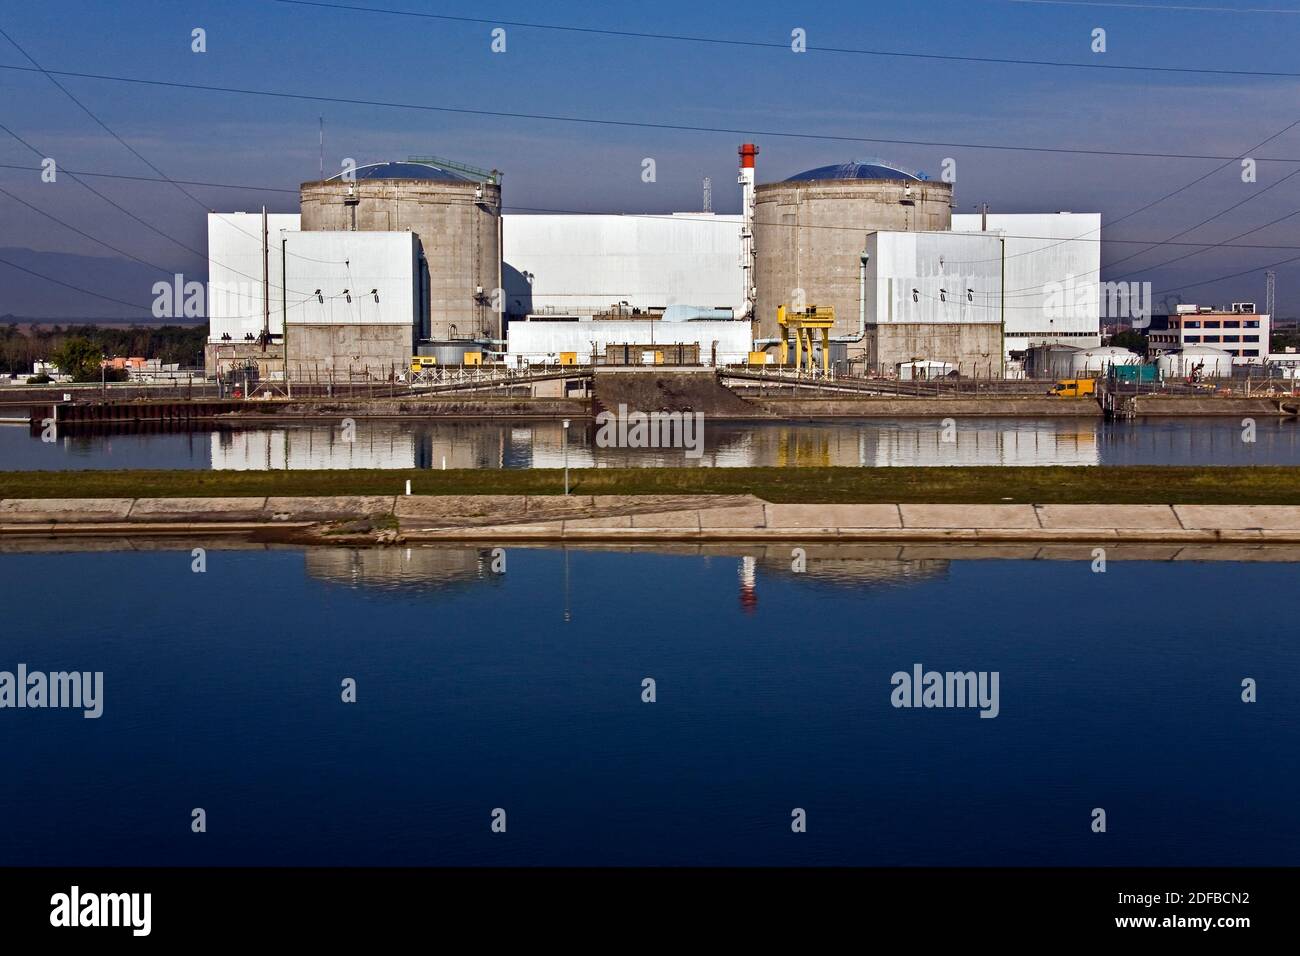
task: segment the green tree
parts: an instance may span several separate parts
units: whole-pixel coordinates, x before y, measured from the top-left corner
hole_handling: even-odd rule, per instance
[[[1148,340],[1146,336],[1139,332],[1132,330],[1124,330],[1110,337],[1109,345],[1124,348],[1144,356],[1148,349]]]
[[[63,342],[51,355],[50,359],[62,373],[71,375],[74,382],[85,382],[98,381],[101,376],[102,353],[99,346],[85,338],[72,338]]]

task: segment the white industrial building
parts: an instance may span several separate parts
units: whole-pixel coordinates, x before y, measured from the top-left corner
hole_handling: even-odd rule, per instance
[[[263,253],[263,217],[261,213],[210,213],[207,218],[208,258],[207,314],[209,321],[209,344],[252,342],[263,332],[267,302],[263,285],[264,264],[269,280],[270,332],[277,339],[283,331],[283,314],[281,310],[282,230],[298,231],[300,223],[299,214],[266,214],[266,227],[270,240],[266,247],[266,262]]]
[[[589,315],[625,310],[658,311],[680,306],[732,311],[737,318],[743,314],[744,298],[741,264],[741,217],[698,212],[667,215],[505,215],[503,227],[503,281],[508,315],[521,316],[531,313]]]
[[[868,366],[876,369],[912,367],[917,360],[950,363],[959,374],[995,377],[1002,373],[1002,238],[993,234],[906,231],[871,233],[866,240],[865,299],[861,325],[866,334]]]
[[[362,373],[374,379],[406,374],[416,347],[416,319],[420,294],[419,241],[413,232],[318,232],[286,232],[286,267],[284,289],[287,306],[288,328],[284,343],[289,369],[294,378],[313,378],[321,374]]]
[[[1086,349],[1101,346],[1100,317],[1102,305],[1100,276],[1101,214],[1063,212],[1038,214],[953,214],[952,231],[966,233],[986,231],[1005,239],[1005,309],[1004,348],[1010,373],[1019,364],[1025,351],[1032,346],[1060,344]]]
[[[750,323],[730,320],[677,321],[578,319],[560,321],[535,319],[512,321],[508,327],[507,363],[514,367],[542,364],[591,364],[593,355],[604,361],[609,347],[629,346],[632,353],[629,364],[674,364],[669,356],[672,346],[697,347],[700,364],[734,365],[746,363],[752,343]]]
[[[268,379],[282,377],[286,348],[289,368],[295,378],[359,373],[383,377],[406,370],[414,350],[420,289],[419,243],[412,232],[349,232],[301,231],[297,214],[266,214],[257,213],[209,213],[208,371],[225,370],[255,361]],[[356,328],[355,334],[339,335],[340,327]],[[262,343],[264,328],[270,340]],[[290,329],[285,337],[285,315]]]

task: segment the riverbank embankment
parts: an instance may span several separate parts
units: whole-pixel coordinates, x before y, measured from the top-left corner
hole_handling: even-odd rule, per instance
[[[271,423],[338,421],[342,419],[411,421],[452,420],[590,420],[605,409],[699,412],[711,420],[743,422],[995,418],[1018,419],[1102,418],[1101,405],[1090,399],[1060,399],[1044,395],[852,396],[737,396],[720,387],[714,390],[728,400],[707,400],[693,395],[654,396],[655,402],[607,404],[583,397],[541,398],[454,395],[365,398],[341,398],[221,400],[81,400],[5,404],[6,417],[39,426],[52,423],[61,427],[135,425],[149,422],[183,424],[220,423],[236,427]],[[1295,418],[1296,399],[1240,396],[1143,395],[1134,400],[1130,410],[1134,418]]]
[[[825,503],[776,503],[745,495],[542,495],[393,495],[292,497],[0,499],[0,536],[262,534],[278,540],[314,544],[433,542],[535,542],[764,541],[983,542],[1196,543],[1221,544],[1300,544],[1300,505],[1047,504]]]

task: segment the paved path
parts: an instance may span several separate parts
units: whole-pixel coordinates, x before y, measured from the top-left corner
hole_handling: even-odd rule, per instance
[[[601,541],[672,540],[716,541],[739,540],[977,541],[982,542],[1105,541],[1300,543],[1300,506],[1168,505],[1110,505],[777,504],[746,496],[381,496],[204,498],[0,499],[0,535],[144,533],[243,533],[271,528],[312,532],[369,517],[377,528],[398,529],[405,540],[586,540]]]

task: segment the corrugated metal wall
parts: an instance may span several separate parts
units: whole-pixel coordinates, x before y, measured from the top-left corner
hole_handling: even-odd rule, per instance
[[[740,265],[740,216],[681,214],[677,215],[506,215],[504,226],[504,280],[509,314],[518,315],[548,311],[589,315],[626,301],[630,307],[648,310],[676,305],[730,308],[738,315],[744,303]]]

